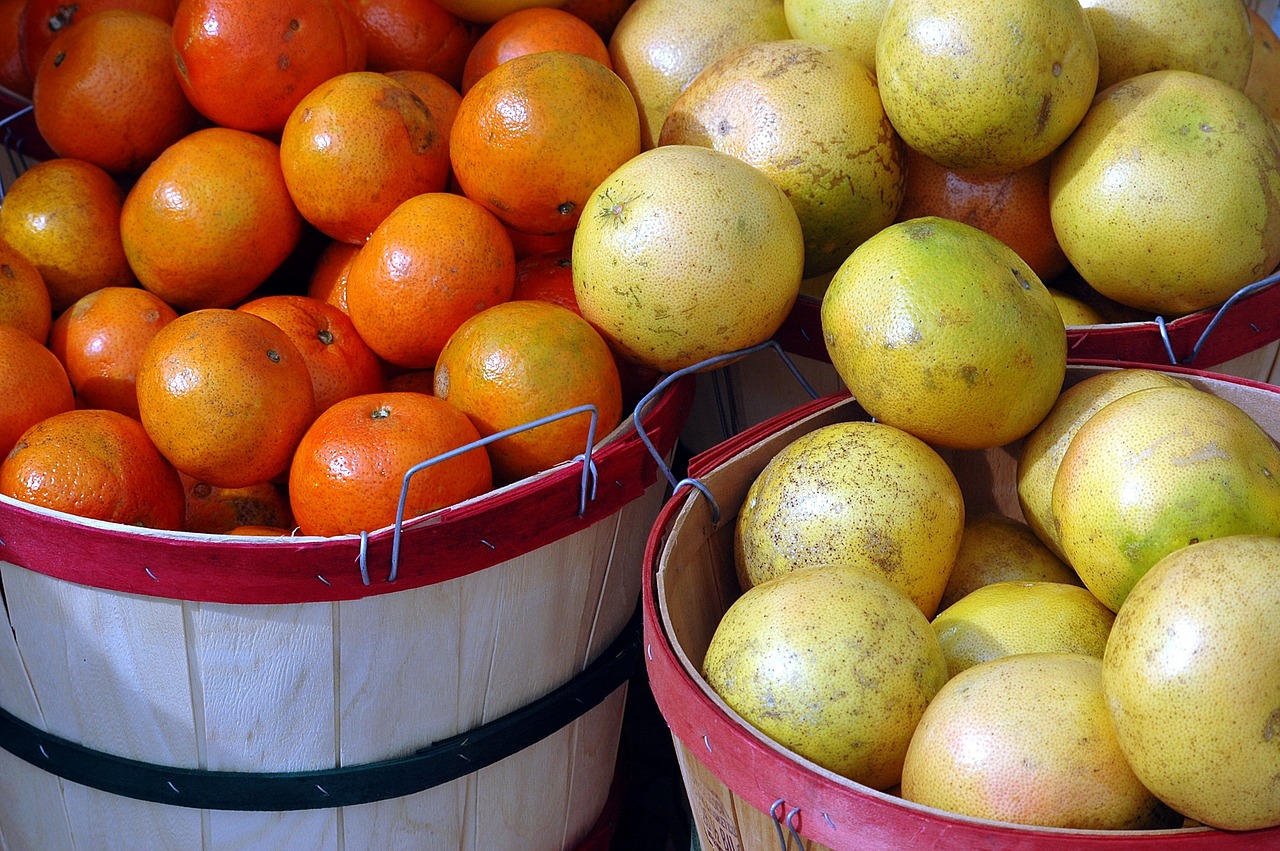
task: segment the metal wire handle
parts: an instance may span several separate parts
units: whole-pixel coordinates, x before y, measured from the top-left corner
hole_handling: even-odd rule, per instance
[[[595,405],[585,404],[542,417],[492,434],[411,466],[404,474],[394,522],[390,570],[386,582],[391,583],[397,580],[400,548],[403,532],[405,507],[412,477],[424,469],[511,436],[566,418],[582,414],[591,414],[584,452],[571,460],[582,463],[578,512],[579,518],[585,514],[587,502],[596,497],[597,469],[592,457],[600,411]],[[362,531],[360,548],[356,559],[364,586],[371,585],[367,562],[369,531]],[[492,549],[493,543],[481,541]]]
[[[1280,272],[1276,272],[1238,290],[1219,307],[1199,337],[1186,358],[1179,360],[1174,352],[1166,325],[1166,321],[1161,314],[1154,319],[1171,366],[1190,366],[1198,356],[1202,347],[1221,319],[1229,309],[1239,301],[1275,283],[1280,280]]]

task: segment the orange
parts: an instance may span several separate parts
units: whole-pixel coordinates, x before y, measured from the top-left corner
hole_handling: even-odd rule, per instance
[[[7,455],[23,432],[38,422],[55,414],[73,409],[75,402],[70,382],[63,367],[54,354],[23,331],[0,325],[0,398],[5,402],[0,408],[0,457]]]
[[[580,313],[573,287],[572,262],[572,250],[555,250],[531,255],[517,262],[515,269],[515,285],[511,296],[512,300],[536,300],[550,302]]]
[[[60,312],[83,295],[105,286],[127,286],[136,282],[126,258],[120,232],[120,220],[124,194],[112,178],[99,167],[83,160],[57,158],[35,164],[12,181],[0,206],[0,239],[4,239],[38,268],[49,291],[53,311]]]
[[[264,296],[241,305],[238,309],[267,319],[282,329],[299,350],[311,376],[317,415],[342,398],[381,391],[385,383],[381,362],[360,336],[346,313],[331,304],[302,295],[279,294]]]
[[[1250,8],[1248,12],[1252,28],[1253,51],[1249,73],[1243,91],[1262,108],[1266,114],[1274,120],[1280,119],[1280,39],[1266,20]]]
[[[606,44],[598,33],[584,20],[560,9],[545,7],[532,7],[514,11],[495,22],[479,37],[466,59],[460,88],[464,94],[485,74],[500,64],[521,55],[552,50],[572,52],[595,59],[608,67],[613,68]]]
[[[587,22],[607,43],[616,27],[631,4],[631,0],[566,0],[559,8],[576,16]]]
[[[109,409],[135,418],[139,417],[135,380],[143,352],[157,333],[177,316],[173,308],[149,291],[131,287],[106,287],[83,297],[61,314],[53,324],[49,346],[65,368],[76,394],[78,407]]]
[[[514,282],[514,258],[509,237],[496,218],[477,203],[452,193],[429,193],[406,200],[381,223],[353,261],[347,283],[348,310],[358,332],[378,355],[396,366],[412,369],[432,367],[447,339],[464,320],[490,306],[509,300]]]
[[[173,19],[172,57],[182,88],[196,108],[216,124],[243,130],[269,132],[279,131],[298,102],[314,87],[337,74],[365,68],[368,50],[360,21],[346,0],[276,0],[267,4],[251,0],[183,0]]]
[[[357,396],[339,402],[318,417],[302,439],[289,472],[290,503],[297,524],[304,535],[330,536],[376,530],[394,524],[405,474],[412,467],[478,440],[479,435],[464,413],[443,400],[424,394],[408,392]],[[487,492],[492,485],[490,462],[483,447],[477,447],[461,455],[429,466],[412,476],[402,519],[406,520]]]
[[[141,420],[159,449],[180,471],[213,485],[234,488],[268,481],[285,471],[298,441],[314,417],[314,396],[306,363],[286,333],[267,320],[245,312],[223,309],[206,309],[184,314],[163,327],[145,351],[138,370],[137,393]]]
[[[531,233],[553,233],[573,229],[595,189],[609,174],[640,151],[639,114],[629,89],[606,65],[579,54],[558,51],[521,55],[496,67],[464,94],[450,138],[450,153],[456,181],[466,195],[484,206],[510,227]]]
[[[403,392],[407,391],[423,393],[429,395],[434,395],[434,369],[426,369],[422,370],[411,370],[397,374],[388,379],[386,387],[387,391]]]
[[[483,24],[491,24],[514,10],[534,6],[559,6],[564,4],[565,0],[436,0],[441,6],[465,19]]]
[[[1108,713],[1101,659],[1074,653],[1027,653],[1007,656],[965,670],[947,682],[925,710],[908,747],[902,773],[901,795],[910,801],[969,816],[1030,825],[1075,829],[1155,829],[1181,823],[1137,778],[1121,750]]]
[[[34,121],[43,139],[56,154],[90,161],[115,174],[133,174],[146,167],[160,152],[193,129],[197,117],[171,70],[171,26],[151,14],[129,10],[106,10],[85,18],[55,37],[36,70],[32,97]]]
[[[282,527],[257,525],[243,525],[231,529],[225,534],[238,536],[263,537],[287,537],[292,535],[291,530]]]
[[[302,233],[302,218],[290,197],[281,170],[278,145],[252,133],[219,127],[200,129],[170,146],[140,177],[124,200],[120,224],[126,258],[141,284],[180,311],[234,305],[251,293],[290,255]]]
[[[322,249],[308,281],[307,295],[338,307],[342,312],[347,312],[346,286],[351,265],[361,246],[337,240],[332,240]]]
[[[293,201],[304,218],[331,238],[362,244],[392,209],[411,196],[445,190],[449,173],[448,140],[423,102],[408,88],[383,73],[360,71],[338,75],[319,84],[301,100],[284,124],[279,153],[283,176]]]
[[[505,226],[511,240],[517,261],[532,255],[549,251],[572,248],[574,231],[572,229],[551,234],[531,234]]]
[[[111,9],[129,9],[149,13],[171,24],[177,5],[177,0],[78,0],[72,4],[64,0],[26,0],[20,23],[21,29],[17,33],[26,70],[32,78],[49,45],[59,33],[96,12]]]
[[[20,96],[29,98],[32,92],[33,78],[25,66],[21,47],[22,39],[20,32],[21,22],[28,4],[28,0],[0,0],[0,86]]]
[[[466,58],[480,32],[480,28],[450,12],[431,0],[352,0],[352,6],[360,21],[367,42],[367,69],[373,71],[425,71],[438,75],[457,88],[460,84]]]
[[[269,481],[237,488],[222,488],[182,475],[185,501],[183,531],[212,534],[232,534],[237,527],[249,525],[287,528],[292,526],[292,517],[283,487]]]
[[[513,301],[491,307],[463,323],[447,341],[435,368],[434,394],[456,406],[469,416],[481,435],[485,437],[584,405],[594,405],[597,415],[593,432],[590,413],[575,414],[500,439],[489,445],[495,480],[506,483],[522,479],[586,452],[592,441],[598,441],[617,427],[622,415],[622,392],[619,374],[611,351],[601,336],[577,312],[543,301]]]
[[[27,430],[0,466],[0,493],[27,503],[92,519],[165,530],[181,528],[184,496],[178,473],[157,449],[138,420],[110,410],[73,410],[51,416]]]
[[[52,320],[52,311],[48,289],[38,269],[12,246],[0,239],[0,325],[10,326],[23,331],[42,344],[47,341]]]
[[[1050,160],[1046,159],[1011,173],[986,174],[945,167],[907,146],[906,153],[906,177],[903,200],[898,212],[898,221],[932,215],[961,221],[990,233],[1010,247],[1047,283],[1065,271],[1068,262],[1056,238],[1049,212],[1049,182]]]
[[[422,70],[399,70],[383,72],[388,76],[410,89],[423,103],[434,120],[437,128],[445,142],[447,151],[447,143],[462,97],[456,86],[437,74]]]

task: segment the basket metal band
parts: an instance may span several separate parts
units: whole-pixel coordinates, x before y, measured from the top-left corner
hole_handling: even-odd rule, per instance
[[[199,809],[267,812],[337,808],[403,797],[461,778],[525,749],[580,718],[610,695],[638,670],[640,655],[639,608],[617,639],[590,665],[558,689],[521,708],[467,732],[434,743],[404,757],[341,768],[299,772],[232,772],[170,767],[131,760],[86,747],[40,730],[0,708],[0,748],[47,772],[79,784],[132,799]]]

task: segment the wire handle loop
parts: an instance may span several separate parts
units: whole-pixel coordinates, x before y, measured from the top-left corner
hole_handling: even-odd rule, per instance
[[[1280,280],[1280,270],[1253,283],[1246,285],[1231,295],[1216,311],[1187,356],[1180,361],[1175,354],[1168,332],[1166,321],[1162,315],[1155,317],[1155,322],[1171,366],[1189,366],[1195,361],[1205,343],[1227,311],[1239,301],[1275,283]]]
[[[781,815],[786,799],[778,798],[770,807],[769,814],[774,823],[776,832],[778,838],[780,851],[789,851],[791,839],[795,840],[797,851],[804,851],[803,839],[799,833],[797,825],[800,808],[794,807],[786,812],[785,819]],[[787,835],[783,831],[784,821],[787,829]]]
[[[386,582],[391,583],[397,580],[400,546],[403,533],[405,507],[412,477],[424,469],[503,439],[568,417],[589,413],[590,419],[584,453],[573,460],[582,462],[578,514],[579,518],[585,514],[588,495],[594,500],[596,489],[596,467],[592,459],[592,455],[599,418],[599,411],[595,405],[584,404],[533,420],[495,433],[418,463],[409,468],[404,475],[394,525],[390,571]]]
[[[649,406],[672,384],[688,375],[716,368],[766,349],[774,350],[812,400],[820,396],[776,340],[770,340],[739,350],[715,356],[668,374],[658,381],[652,389],[641,398],[632,415],[635,430],[674,492],[686,483],[700,490],[711,504],[714,521],[718,522],[720,515],[719,508],[708,489],[702,483],[692,479],[677,480],[669,465],[657,450],[643,426],[642,417]]]

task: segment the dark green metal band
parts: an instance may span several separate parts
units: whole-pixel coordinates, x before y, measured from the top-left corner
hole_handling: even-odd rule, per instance
[[[267,812],[333,808],[403,797],[458,779],[518,752],[573,722],[603,701],[638,670],[640,655],[640,625],[638,611],[616,640],[586,669],[555,691],[507,715],[462,734],[435,743],[404,757],[354,766],[313,771],[268,773],[212,771],[161,766],[118,757],[49,734],[0,709],[0,747],[29,763],[66,780],[128,798],[199,809]]]

